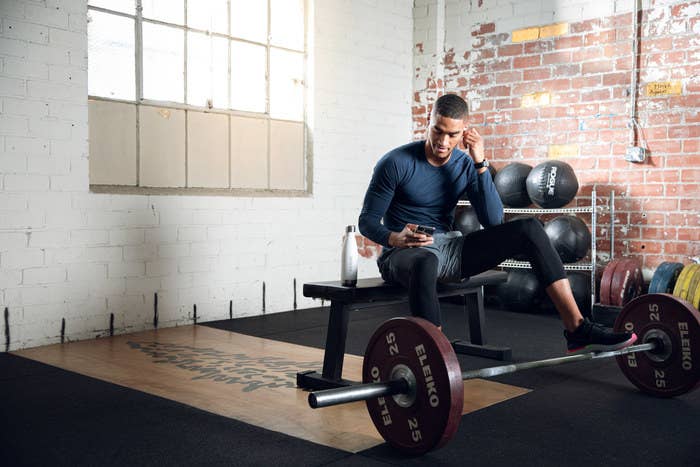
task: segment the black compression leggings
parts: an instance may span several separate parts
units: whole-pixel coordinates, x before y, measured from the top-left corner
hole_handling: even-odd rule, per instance
[[[546,287],[556,281],[566,277],[562,263],[558,254],[551,244],[539,220],[531,217],[512,221],[468,234],[464,238],[461,262],[461,276],[467,278],[495,267],[506,259],[522,254],[529,260],[541,284]],[[390,259],[395,273],[393,279],[407,288],[411,314],[425,318],[440,327],[440,306],[436,290],[438,267],[437,256],[424,248],[408,248],[393,252]]]

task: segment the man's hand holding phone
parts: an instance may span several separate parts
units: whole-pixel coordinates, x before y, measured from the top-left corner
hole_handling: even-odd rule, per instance
[[[433,237],[432,236],[436,229],[433,227],[418,225],[414,231],[414,233],[418,234],[422,234]]]
[[[433,239],[432,235],[436,229],[432,227],[422,226],[415,224],[407,224],[401,232],[392,232],[389,238],[389,244],[393,247],[402,247],[402,248],[426,246],[433,243]]]

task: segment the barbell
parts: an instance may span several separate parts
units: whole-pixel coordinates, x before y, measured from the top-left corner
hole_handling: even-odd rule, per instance
[[[464,399],[464,380],[492,377],[524,370],[583,361],[615,357],[624,375],[643,392],[660,397],[674,397],[694,389],[700,382],[700,366],[696,363],[700,350],[700,313],[690,303],[669,294],[647,294],[632,300],[621,311],[614,325],[616,331],[636,332],[640,343],[619,350],[578,354],[461,372],[457,356],[445,335],[431,323],[420,318],[410,317],[393,318],[383,323],[370,338],[363,361],[363,384],[311,392],[307,399],[312,409],[365,400],[369,414],[377,430],[387,443],[404,453],[418,455],[445,445],[455,433],[461,418]]]

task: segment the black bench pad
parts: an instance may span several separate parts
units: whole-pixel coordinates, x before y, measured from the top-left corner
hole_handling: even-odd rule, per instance
[[[340,281],[333,281],[306,283],[303,286],[303,296],[312,298],[328,300],[335,300],[355,305],[370,304],[377,301],[385,302],[390,301],[407,301],[407,292],[402,286],[387,283],[380,277],[375,278],[359,279],[355,287],[342,286]],[[487,271],[467,280],[458,283],[438,284],[438,297],[461,296],[468,290],[487,285],[493,285],[503,282],[507,279],[507,271]]]

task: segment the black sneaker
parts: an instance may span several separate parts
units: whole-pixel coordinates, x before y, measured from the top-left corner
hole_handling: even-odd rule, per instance
[[[567,354],[571,355],[591,352],[614,351],[632,345],[637,339],[636,334],[628,332],[615,332],[611,329],[590,321],[586,317],[584,320],[574,332],[563,331],[567,341]]]

